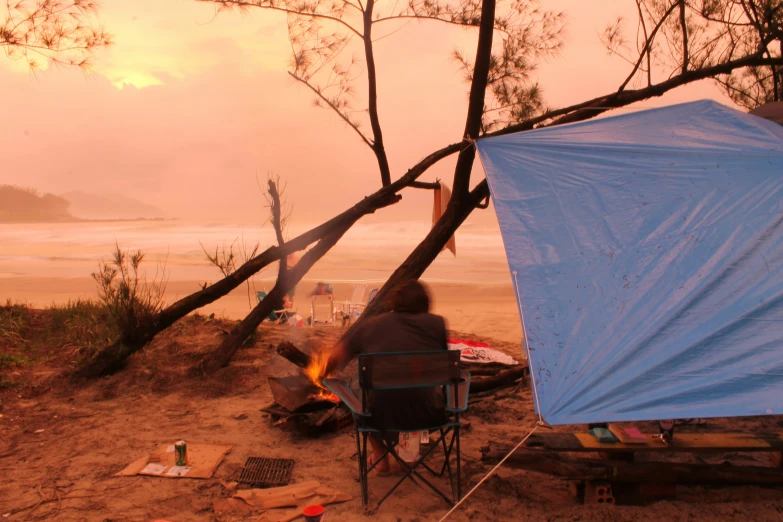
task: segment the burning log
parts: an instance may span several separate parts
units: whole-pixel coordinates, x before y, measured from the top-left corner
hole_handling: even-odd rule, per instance
[[[285,358],[297,366],[306,369],[312,364],[312,358],[307,354],[298,349],[292,342],[284,341],[278,345],[276,350],[279,355]]]

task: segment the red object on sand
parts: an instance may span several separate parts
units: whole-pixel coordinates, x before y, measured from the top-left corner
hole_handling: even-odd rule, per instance
[[[303,513],[304,517],[307,522],[322,522],[323,516],[325,510],[323,506],[317,505],[312,505],[304,508]]]
[[[465,345],[469,347],[484,348],[490,348],[489,344],[485,342],[465,339],[448,339],[448,344],[461,345]]]

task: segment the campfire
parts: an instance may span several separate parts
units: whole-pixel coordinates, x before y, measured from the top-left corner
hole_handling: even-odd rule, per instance
[[[297,349],[293,344],[284,342],[279,345],[277,350],[279,354],[301,368],[300,374],[284,377],[269,377],[268,380],[275,403],[261,410],[271,415],[274,425],[287,425],[304,434],[315,436],[325,433],[338,431],[352,422],[350,412],[341,403],[338,397],[323,387],[320,381],[328,360],[326,355],[317,354],[312,357]]]
[[[310,357],[310,363],[304,370],[304,375],[314,384],[319,388],[318,392],[312,395],[312,398],[316,400],[325,400],[337,403],[341,402],[339,398],[324,387],[321,383],[321,379],[323,378],[328,361],[328,356],[323,353],[319,353],[314,356]]]

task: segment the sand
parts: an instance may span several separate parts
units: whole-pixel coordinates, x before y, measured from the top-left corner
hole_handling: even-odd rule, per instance
[[[161,519],[178,521],[251,520],[240,518],[214,516],[213,501],[230,495],[221,482],[231,481],[248,455],[296,459],[293,481],[318,480],[355,497],[351,502],[328,507],[328,520],[437,521],[447,512],[446,503],[412,483],[407,483],[370,518],[362,513],[356,476],[355,443],[350,430],[312,440],[273,426],[260,409],[272,401],[265,377],[291,374],[296,369],[268,347],[285,338],[294,338],[307,350],[331,344],[339,335],[339,329],[326,327],[295,330],[285,326],[261,326],[253,344],[239,351],[231,365],[209,379],[188,377],[187,371],[195,361],[219,343],[233,322],[189,317],[158,337],[146,350],[133,356],[127,368],[115,375],[77,386],[55,378],[56,369],[67,365],[61,353],[41,354],[41,363],[18,370],[16,377],[37,385],[1,392],[0,449],[0,514],[13,513],[3,520],[142,521]],[[544,475],[502,468],[449,519],[456,521],[561,520],[782,520],[783,490],[754,487],[710,488],[679,488],[677,498],[643,506],[582,506],[572,496],[566,482]],[[463,438],[464,475],[468,486],[476,483],[490,469],[480,461],[480,447],[490,440],[515,443],[535,426],[529,384],[525,383],[473,402],[465,418],[471,423]],[[202,480],[112,476],[128,464],[162,444],[178,440],[235,445],[212,479]],[[768,453],[707,456],[709,462],[768,464]],[[735,430],[780,429],[780,418],[730,420]],[[394,478],[371,477],[372,499]],[[495,347],[516,356],[515,343],[486,338]],[[692,430],[724,430],[730,421],[713,420],[705,427],[688,428]]]
[[[447,283],[429,282],[433,297],[434,311],[446,317],[449,325],[453,329],[514,343],[521,347],[521,325],[512,286],[504,283]],[[0,302],[7,299],[40,307],[54,303],[61,304],[80,298],[95,298],[95,281],[90,278],[18,277],[0,280]],[[244,284],[223,298],[201,309],[200,313],[208,315],[214,312],[217,316],[233,319],[242,319],[250,310],[250,304],[256,305],[255,291],[269,290],[274,284],[274,280],[254,280],[250,289]],[[309,299],[305,295],[315,287],[316,279],[305,279],[296,288],[295,305],[298,313],[305,317],[310,315]],[[198,281],[174,281],[168,281],[166,299],[171,302],[201,288]],[[350,299],[355,284],[366,284],[368,295],[371,288],[381,287],[382,281],[364,281],[353,283],[333,283],[336,301]]]
[[[73,365],[74,346],[41,346],[25,367],[0,369],[0,382],[23,383],[0,388],[0,516],[5,520],[122,521],[203,521],[243,519],[215,516],[212,501],[230,496],[221,481],[232,481],[248,456],[295,458],[294,482],[318,480],[355,497],[353,501],[328,508],[328,521],[439,521],[448,509],[444,502],[412,483],[405,484],[372,518],[363,515],[356,478],[355,441],[350,430],[312,440],[275,426],[259,409],[273,402],[266,377],[292,374],[297,369],[269,348],[286,337],[309,349],[332,345],[339,336],[339,328],[307,328],[261,325],[252,343],[239,351],[229,367],[206,379],[188,374],[195,362],[215,348],[234,324],[254,306],[254,291],[272,288],[275,266],[270,266],[245,286],[173,326],[129,360],[128,367],[112,376],[76,385],[59,376]],[[121,224],[0,226],[0,301],[11,300],[41,306],[95,296],[95,284],[88,276],[115,243],[147,251],[153,275],[156,259],[166,259],[169,273],[166,300],[171,302],[218,278],[214,268],[206,265],[198,241],[212,248],[237,232],[234,226],[192,226],[181,223],[125,223]],[[756,487],[678,488],[676,498],[636,507],[583,506],[572,496],[568,483],[549,476],[502,468],[449,519],[454,521],[563,520],[783,520],[783,490]],[[467,228],[457,236],[458,257],[443,253],[425,274],[434,295],[434,311],[446,317],[455,337],[478,338],[519,359],[522,333],[502,244],[496,232]],[[428,225],[358,226],[298,285],[295,305],[300,315],[309,316],[307,293],[319,279],[334,284],[337,299],[348,299],[356,282],[378,287],[425,233]],[[536,426],[529,384],[525,380],[517,386],[473,401],[467,415],[470,425],[463,438],[464,475],[467,486],[475,484],[491,469],[480,461],[480,448],[489,441],[515,443]],[[163,444],[182,439],[193,442],[231,444],[235,447],[210,480],[113,476],[128,464]],[[687,430],[781,430],[783,423],[777,416],[758,419],[712,420],[705,426]],[[701,457],[712,463],[769,464],[769,454],[732,454]],[[373,499],[394,478],[371,478]],[[263,237],[270,231],[244,230],[243,237]]]

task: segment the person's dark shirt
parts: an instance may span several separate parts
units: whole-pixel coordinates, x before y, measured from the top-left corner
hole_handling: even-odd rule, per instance
[[[345,348],[348,356],[352,359],[361,354],[447,350],[448,346],[446,323],[443,317],[428,313],[412,314],[392,312],[373,317],[358,325],[345,342]],[[438,387],[403,390],[375,390],[370,399],[371,422],[374,427],[381,429],[414,430],[436,426],[443,422],[444,399],[442,389]]]

